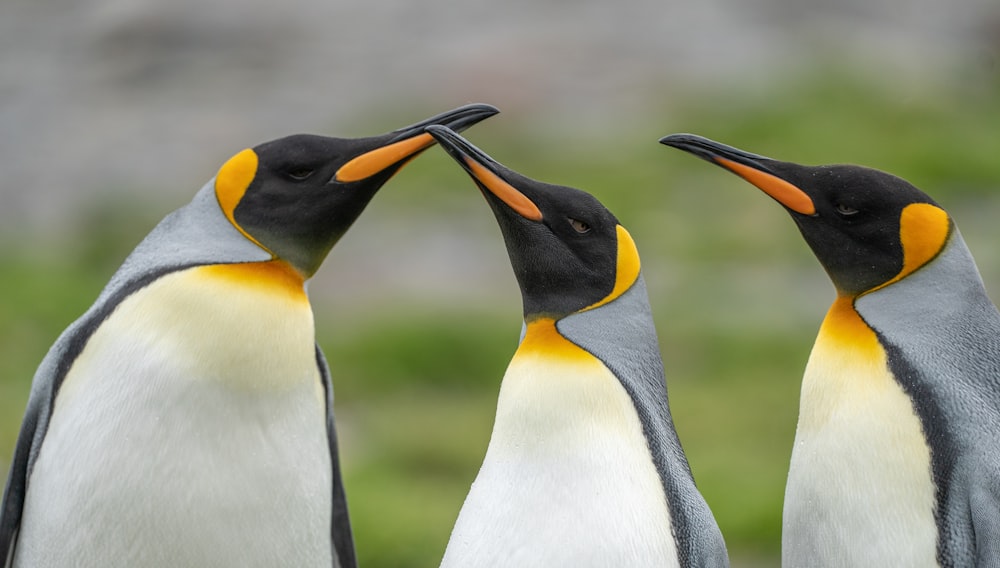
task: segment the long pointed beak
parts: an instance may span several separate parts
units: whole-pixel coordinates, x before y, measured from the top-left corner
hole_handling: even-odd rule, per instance
[[[400,165],[434,144],[436,140],[424,131],[429,125],[443,125],[456,130],[461,131],[499,112],[498,108],[485,104],[469,104],[429,118],[414,124],[372,139],[376,147],[353,158],[338,169],[334,178],[337,182],[348,183],[359,181],[372,177],[394,166]]]
[[[813,201],[803,190],[774,173],[767,165],[772,159],[751,153],[692,134],[675,134],[660,138],[659,143],[682,150],[729,170],[757,187],[788,209],[804,215],[814,215],[816,211]]]
[[[536,204],[501,176],[501,165],[447,126],[432,125],[425,128],[426,132],[434,138],[467,172],[480,187],[494,196],[524,218],[534,221],[541,221],[544,217]]]

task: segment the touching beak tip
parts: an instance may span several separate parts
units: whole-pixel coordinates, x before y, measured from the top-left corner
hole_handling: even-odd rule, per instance
[[[394,141],[368,151],[353,158],[338,169],[335,178],[338,182],[347,183],[359,181],[373,176],[393,166],[411,158],[434,144],[439,137],[433,133],[436,128],[445,131],[457,130],[461,131],[499,113],[499,109],[491,105],[478,103],[461,107],[395,132],[396,137]]]

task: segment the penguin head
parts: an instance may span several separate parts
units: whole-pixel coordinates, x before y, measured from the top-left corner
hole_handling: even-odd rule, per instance
[[[804,238],[825,269],[841,296],[856,296],[889,285],[906,277],[934,258],[944,248],[952,229],[951,217],[927,195],[906,181],[885,172],[853,165],[806,166],[775,160],[727,146],[702,137],[689,134],[677,134],[661,138],[660,143],[686,151],[733,172],[771,196],[790,213]]]
[[[278,258],[287,262],[307,278],[315,273],[331,248],[357,218],[380,187],[411,159],[434,143],[434,139],[423,131],[429,124],[442,124],[461,130],[497,113],[497,109],[488,105],[476,104],[464,106],[398,130],[378,136],[350,139],[301,134],[281,138],[241,151],[226,162],[216,175],[214,189],[220,207],[228,220],[243,236]]]
[[[450,129],[442,126],[431,126],[426,129],[439,143],[469,174],[485,196],[500,226],[515,275],[522,293],[525,321],[530,321],[542,317],[556,319],[608,303],[623,294],[638,278],[640,265],[639,256],[631,236],[596,198],[581,190],[532,180],[500,164]]]

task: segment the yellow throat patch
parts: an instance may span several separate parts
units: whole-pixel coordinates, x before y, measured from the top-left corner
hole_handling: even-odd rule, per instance
[[[525,335],[515,354],[515,359],[533,356],[539,356],[547,358],[556,358],[564,360],[581,361],[594,358],[591,354],[567,339],[557,330],[555,321],[551,318],[539,318],[528,323]]]
[[[241,286],[284,297],[294,301],[308,302],[302,275],[282,259],[260,262],[208,265],[197,268],[198,273],[203,276],[215,279],[227,280]]]

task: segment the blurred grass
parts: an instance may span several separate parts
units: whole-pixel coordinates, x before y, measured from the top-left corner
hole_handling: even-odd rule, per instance
[[[720,521],[736,566],[774,563],[780,540],[781,499],[797,414],[798,382],[816,329],[833,292],[781,209],[739,180],[694,158],[655,144],[660,135],[689,130],[754,152],[801,163],[855,162],[891,171],[912,181],[954,212],[990,286],[1000,267],[998,252],[975,242],[994,243],[993,223],[998,209],[1000,95],[989,81],[918,85],[897,89],[837,69],[787,77],[755,90],[694,92],[666,90],[644,120],[584,138],[548,125],[503,116],[469,132],[469,137],[497,159],[531,177],[591,190],[609,206],[637,238],[657,319],[675,422],[699,485]],[[500,377],[515,347],[520,325],[516,299],[453,306],[439,299],[399,309],[392,301],[355,306],[348,314],[336,313],[328,291],[315,289],[318,339],[333,367],[347,483],[361,562],[366,568],[436,566],[463,499],[486,450]],[[82,212],[75,231],[55,241],[6,235],[0,241],[0,463],[10,458],[34,367],[61,330],[87,308],[123,257],[169,208],[131,200],[125,206],[107,201]],[[465,176],[444,157],[429,154],[409,166],[394,183],[409,186],[406,191],[384,192],[373,206],[401,224],[433,224],[473,203],[485,224],[491,222]]]

